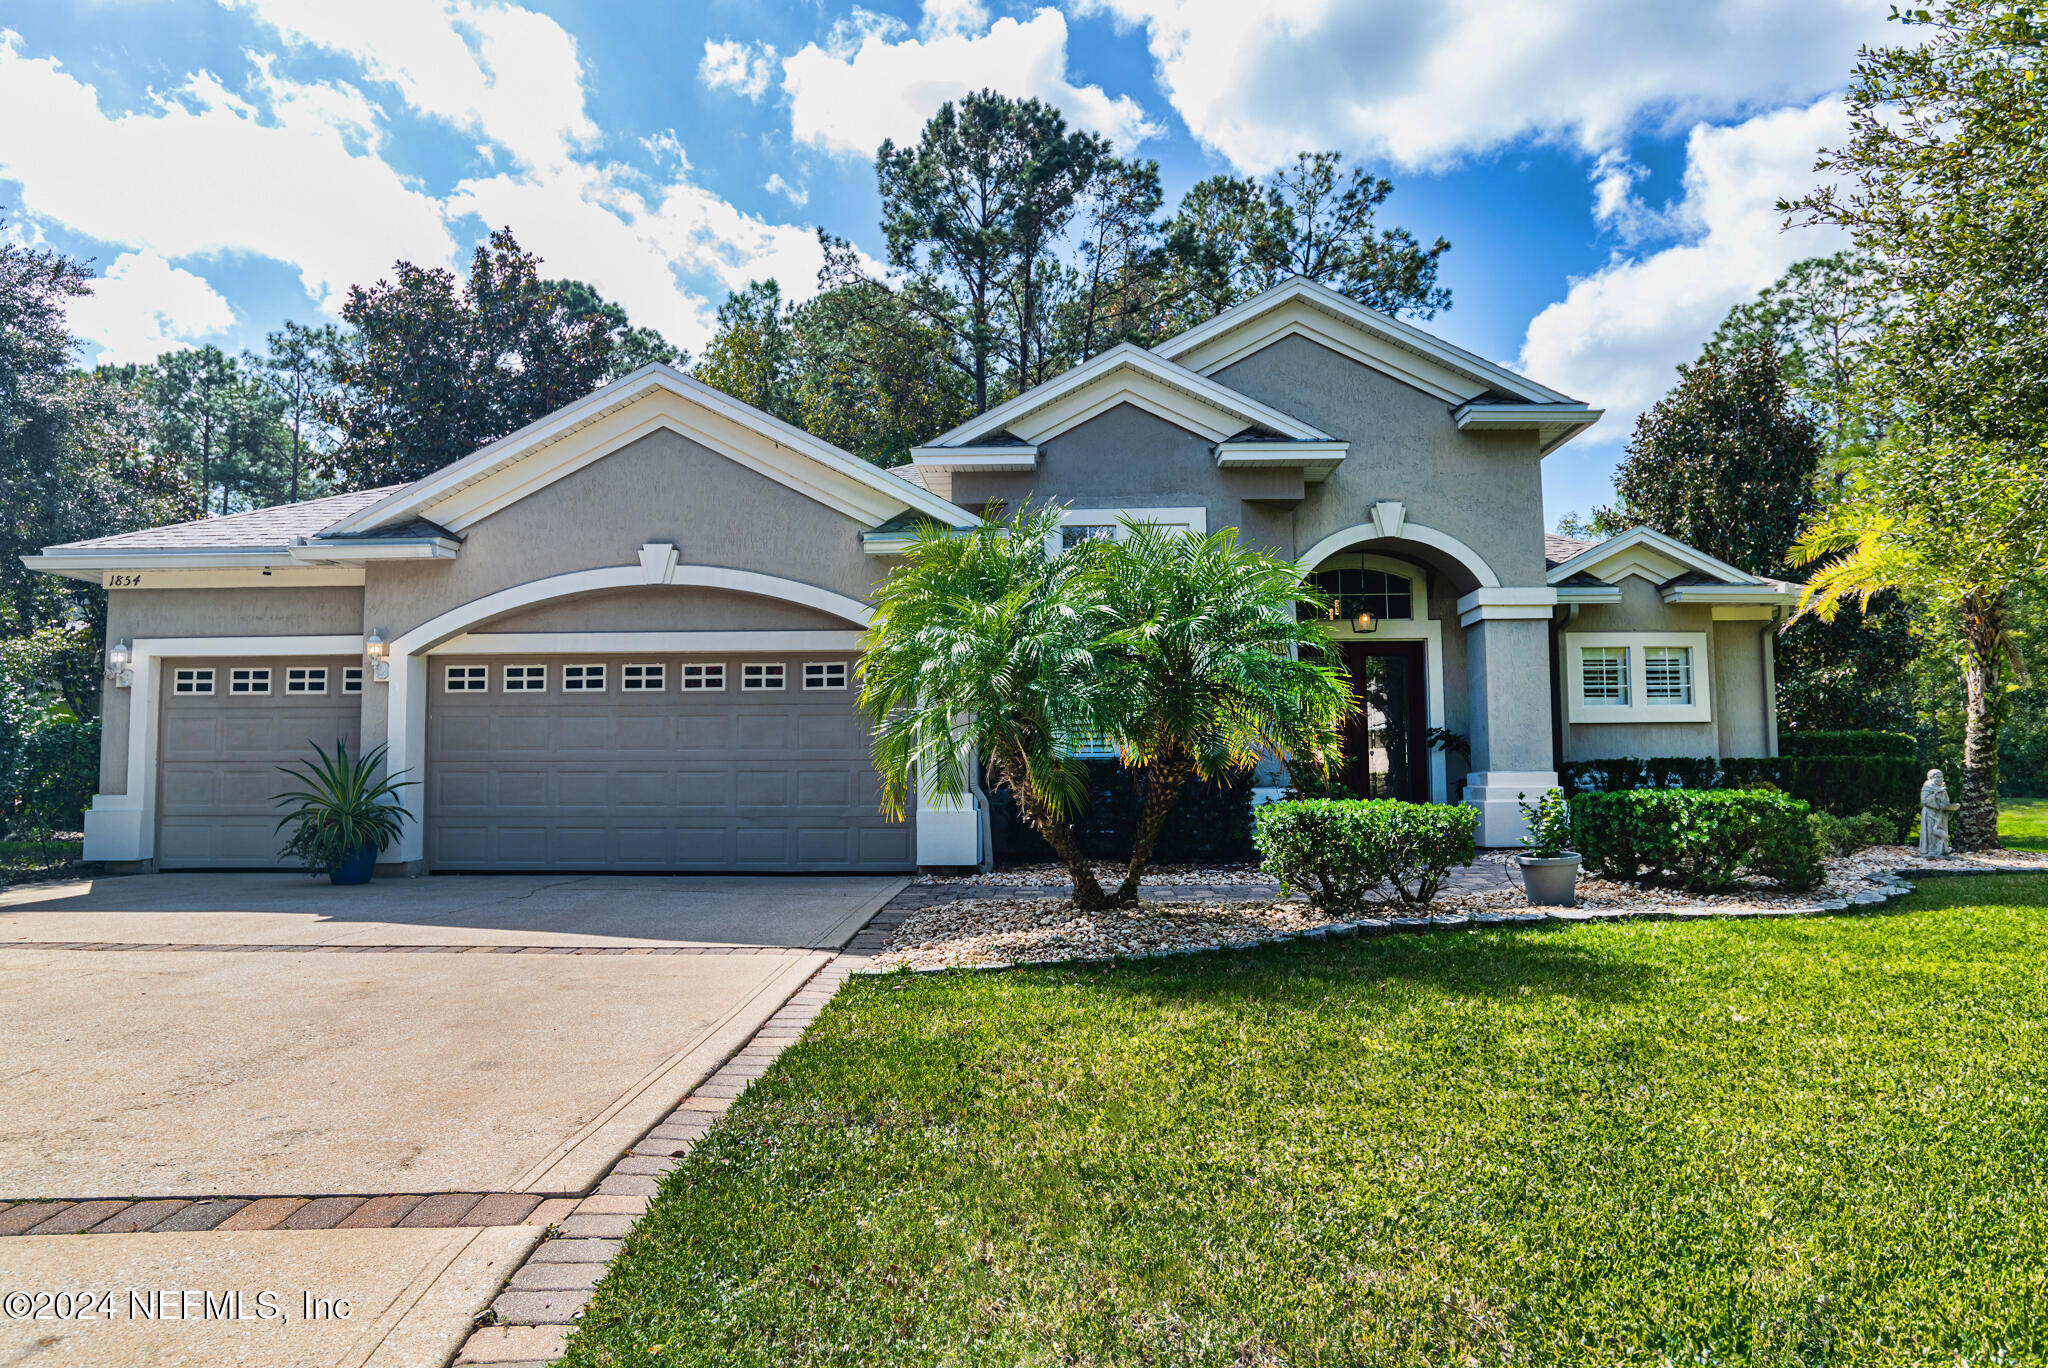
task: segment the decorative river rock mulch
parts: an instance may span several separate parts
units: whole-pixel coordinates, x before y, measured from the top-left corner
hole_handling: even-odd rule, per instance
[[[1182,899],[1165,896],[1135,907],[1085,913],[1064,896],[1033,896],[1026,890],[1065,886],[1064,871],[1055,865],[964,878],[923,880],[924,884],[1019,888],[1019,896],[984,896],[931,903],[908,913],[866,971],[1006,968],[1014,965],[1161,956],[1341,935],[1639,918],[1815,915],[1867,908],[1913,889],[1901,876],[2048,871],[2048,853],[2016,850],[1927,862],[1910,847],[1876,847],[1849,857],[1829,858],[1823,887],[1791,894],[1762,882],[1747,882],[1723,894],[1703,895],[1584,877],[1579,882],[1577,909],[1531,909],[1514,885],[1440,895],[1427,909],[1375,903],[1368,918],[1336,919],[1314,909],[1302,898],[1263,897]],[[1162,882],[1185,887],[1271,884],[1253,867],[1173,869]],[[1513,852],[1486,852],[1480,862],[1502,862],[1512,870]]]

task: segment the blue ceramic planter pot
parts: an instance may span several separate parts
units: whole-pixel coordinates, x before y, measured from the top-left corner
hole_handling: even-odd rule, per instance
[[[329,869],[330,883],[337,885],[355,885],[369,882],[373,874],[378,850],[374,844],[366,841],[356,853]]]

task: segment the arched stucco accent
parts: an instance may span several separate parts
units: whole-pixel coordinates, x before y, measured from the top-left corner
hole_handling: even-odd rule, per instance
[[[1396,540],[1406,540],[1429,546],[1445,553],[1466,567],[1475,577],[1481,587],[1499,587],[1501,582],[1484,558],[1468,545],[1452,535],[1410,520],[1403,520]],[[1321,540],[1299,559],[1299,563],[1312,571],[1330,556],[1358,542],[1386,540],[1376,523],[1368,522],[1343,529]]]
[[[571,572],[511,586],[453,608],[401,635],[390,647],[394,658],[420,653],[478,623],[523,608],[558,599],[597,591],[655,585],[692,586],[727,590],[783,600],[832,614],[863,628],[870,624],[871,611],[860,601],[820,587],[772,575],[728,567],[679,563],[668,566],[664,575],[652,576],[644,563]]]
[[[657,585],[699,586],[777,598],[838,616],[857,626],[868,627],[872,614],[861,601],[813,585],[768,574],[729,567],[679,563],[674,546],[652,543],[643,549],[638,564],[590,569],[551,576],[503,589],[452,608],[398,636],[389,646],[390,667],[386,701],[386,770],[422,778],[426,754],[426,702],[429,686],[426,651],[477,624],[516,610],[557,599],[598,591]],[[397,859],[412,866],[424,858],[422,789],[408,787],[399,797],[416,819],[405,825],[397,845]]]

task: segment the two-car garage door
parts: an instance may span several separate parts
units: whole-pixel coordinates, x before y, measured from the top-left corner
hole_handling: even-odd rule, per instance
[[[738,655],[719,657],[645,655],[605,657],[437,657],[432,664],[428,702],[427,860],[435,870],[898,871],[913,865],[912,829],[881,816],[867,726],[855,708],[852,655]]]
[[[833,872],[908,870],[915,860],[911,827],[882,817],[865,723],[856,710],[852,655],[436,658],[430,671],[424,793],[426,858],[430,870]],[[163,668],[157,859],[162,869],[279,867],[276,794],[293,785],[277,766],[312,757],[312,742],[358,750],[363,684],[360,659],[172,661]]]

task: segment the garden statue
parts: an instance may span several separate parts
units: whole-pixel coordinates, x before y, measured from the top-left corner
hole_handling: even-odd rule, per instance
[[[1920,794],[1921,808],[1919,852],[1923,857],[1944,858],[1949,855],[1949,815],[1958,810],[1959,804],[1950,801],[1943,773],[1939,768],[1928,772]]]

